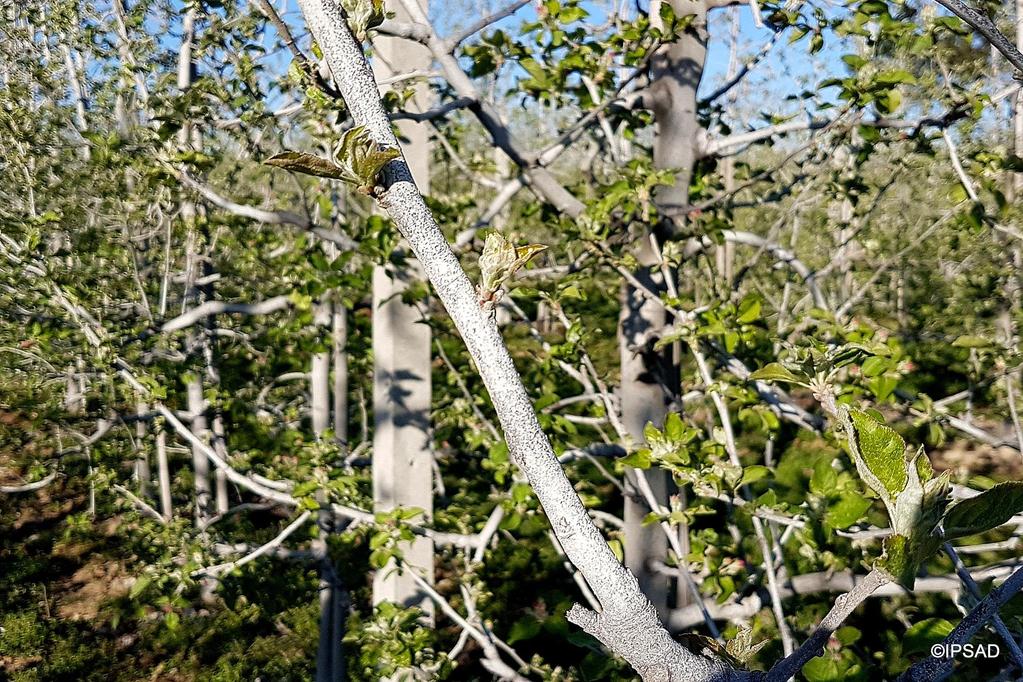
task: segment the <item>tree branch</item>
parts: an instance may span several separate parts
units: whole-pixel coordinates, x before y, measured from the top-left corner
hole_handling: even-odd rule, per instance
[[[956,573],[972,597],[977,600],[981,600],[983,596],[976,582],[950,542],[946,542],[943,546],[944,550],[952,560],[955,567]],[[994,627],[1007,646],[1018,668],[1023,672],[1023,653],[1004,622],[996,612],[991,618]]]
[[[1019,73],[1015,75],[1017,79],[1023,77],[1023,56],[1013,43],[1005,36],[987,16],[976,9],[958,0],[936,0],[937,3],[943,6],[971,26],[979,33],[1014,66]]]
[[[575,605],[567,616],[629,662],[648,681],[725,679],[732,673],[723,663],[696,655],[675,642],[657,619],[656,611],[639,589],[636,578],[621,565],[592,521],[573,486],[558,463],[498,329],[494,318],[481,307],[474,289],[416,187],[406,162],[400,156],[385,167],[378,199],[410,245],[462,337],[489,392],[513,460],[526,475],[570,561],[581,571],[604,610],[599,613]],[[391,148],[399,148],[362,49],[350,32],[341,9],[331,0],[298,0],[311,32],[324,54],[356,125],[364,125],[376,143]]]
[[[1019,568],[1000,586],[991,591],[953,630],[942,642],[946,645],[967,643],[1003,605],[1023,589],[1023,568]],[[928,682],[932,680],[944,679],[953,669],[953,660],[936,658],[932,656],[913,665],[898,678],[898,682]]]
[[[855,584],[852,590],[838,597],[832,608],[809,638],[792,654],[786,657],[773,666],[766,676],[766,682],[784,682],[795,676],[809,660],[821,654],[832,633],[842,624],[863,601],[889,580],[877,570],[872,570],[862,581]]]
[[[345,250],[353,250],[359,245],[346,235],[318,227],[301,215],[285,211],[271,211],[236,203],[222,196],[206,185],[194,179],[185,172],[165,163],[166,168],[186,186],[195,191],[212,204],[233,214],[270,225],[288,225],[312,232],[322,239],[333,243]]]
[[[483,30],[492,24],[513,14],[526,5],[529,4],[530,0],[517,0],[504,8],[484,17],[458,34],[446,40],[447,47],[449,52],[454,50],[459,44],[478,32]]]
[[[37,481],[21,485],[13,486],[0,486],[0,493],[11,494],[35,491],[44,487],[53,481],[57,475],[56,468],[51,472],[45,477]]]
[[[218,300],[208,301],[164,323],[160,328],[160,332],[170,332],[180,330],[188,327],[207,317],[227,313],[233,313],[251,315],[264,315],[291,307],[292,303],[290,296],[281,295],[256,303],[249,304],[241,303],[232,303]]]
[[[272,551],[281,545],[283,541],[306,522],[311,517],[311,511],[306,510],[275,537],[249,554],[237,560],[195,570],[191,573],[192,577],[206,576],[219,577],[256,559]]]

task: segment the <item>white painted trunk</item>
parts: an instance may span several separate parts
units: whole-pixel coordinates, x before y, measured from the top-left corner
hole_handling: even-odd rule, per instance
[[[314,353],[311,363],[310,384],[311,401],[310,410],[313,433],[319,438],[325,433],[330,426],[330,354],[326,351]],[[331,323],[332,313],[331,303],[327,301],[320,301],[314,304],[313,315],[317,337],[326,336]]]
[[[195,513],[197,526],[202,526],[212,513],[212,492],[210,480],[210,468],[209,461],[205,452],[199,445],[193,444],[192,449],[195,501]],[[201,379],[195,378],[187,384],[187,393],[188,407],[191,417],[191,430],[203,443],[207,443],[209,438],[208,421],[205,414],[206,406]]]
[[[136,425],[136,443],[137,453],[135,471],[137,483],[137,489],[139,497],[144,499],[149,495],[150,477],[151,477],[148,454],[146,447],[147,428],[145,422],[141,418],[149,410],[145,402],[140,400],[136,405],[137,414],[140,418]]]
[[[418,307],[402,303],[401,295],[413,281],[423,279],[422,269],[412,260],[404,273],[388,272],[377,266],[373,275],[374,432],[373,441],[374,511],[389,511],[399,507],[417,507],[424,511],[426,523],[432,516],[433,455],[428,431],[431,401],[431,337],[428,325],[419,323],[423,316]],[[382,79],[413,70],[428,70],[432,61],[427,47],[406,40],[381,37],[374,39],[378,59],[374,64],[375,76]],[[374,576],[373,602],[389,601],[408,606],[418,606],[432,616],[433,604],[407,573],[399,574],[389,565]],[[421,192],[429,193],[429,125],[403,121],[398,124],[402,135],[409,140],[404,149],[414,179]],[[429,582],[433,583],[433,543],[429,538],[418,537],[403,549],[405,559],[412,568]],[[400,2],[388,2],[388,9],[394,11],[398,21],[408,21],[409,14]],[[428,108],[426,87],[418,86],[414,105],[422,110]],[[426,11],[426,2],[421,0],[421,7]]]
[[[620,371],[621,375],[620,392],[623,424],[636,443],[642,443],[644,426],[649,422],[662,426],[668,407],[668,398],[658,379],[658,373],[662,368],[661,353],[653,351],[651,343],[645,343],[644,337],[652,330],[664,326],[665,310],[659,303],[649,300],[629,284],[623,284],[619,331]],[[630,468],[626,470],[626,476],[636,496],[626,496],[624,502],[624,541],[625,563],[639,581],[640,587],[657,609],[662,618],[667,614],[669,585],[668,578],[652,569],[652,562],[663,562],[667,555],[667,538],[658,524],[642,524],[651,509],[639,494],[635,478],[643,473]],[[667,504],[669,482],[665,470],[655,468],[647,471],[646,476],[659,503]],[[647,271],[641,269],[635,273],[642,283],[655,286]]]
[[[169,463],[166,444],[166,431],[161,419],[161,423],[157,426],[156,443],[157,472],[161,513],[166,520],[170,520],[173,516],[173,507],[171,495],[171,483]]]
[[[348,328],[347,312],[342,301],[337,301],[334,307],[332,323],[333,330],[333,425],[336,438],[343,444],[348,444],[348,365],[346,348],[347,344]]]

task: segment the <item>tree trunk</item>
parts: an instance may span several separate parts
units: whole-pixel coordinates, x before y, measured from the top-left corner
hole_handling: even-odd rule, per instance
[[[319,602],[320,606],[319,639],[316,670],[316,682],[338,682],[344,678],[344,661],[341,643],[344,624],[344,610],[338,606],[344,601],[344,590],[329,554],[328,538],[333,529],[333,520],[329,511],[325,509],[319,513],[317,535],[312,544],[313,553],[319,564]],[[314,354],[311,362],[310,383],[312,428],[317,440],[322,440],[330,426],[330,353],[323,351]],[[330,302],[321,300],[314,305],[314,322],[318,340],[327,334],[332,321],[332,306]],[[320,494],[322,504],[325,496]]]
[[[196,525],[202,528],[212,512],[212,493],[210,479],[209,461],[204,451],[197,445],[193,444],[192,453],[195,499],[195,511]],[[206,407],[201,379],[196,378],[187,384],[187,392],[188,406],[191,418],[190,430],[202,441],[208,441],[208,421],[205,413]]]
[[[659,187],[655,199],[659,210],[670,214],[676,218],[682,218],[689,201],[689,187],[695,162],[697,158],[702,131],[697,115],[697,93],[704,69],[707,47],[707,11],[704,3],[691,0],[670,0],[676,16],[694,15],[693,24],[680,38],[660,51],[651,61],[651,102],[656,124],[653,158],[655,168],[677,169],[675,185]]]
[[[336,300],[334,306],[332,324],[333,360],[333,425],[335,438],[345,447],[348,443],[348,364],[346,351],[348,332],[348,324],[347,311],[342,300]]]
[[[192,7],[182,17],[182,36],[178,54],[177,88],[183,95],[192,86],[195,69],[193,54],[195,31],[196,10]],[[209,462],[201,449],[193,444],[192,451],[195,499],[195,516],[197,526],[203,526],[211,511],[211,488],[209,474]],[[195,375],[188,383],[186,388],[189,410],[192,416],[191,430],[200,438],[206,441],[208,428],[205,413],[206,409],[202,381],[199,375]],[[194,143],[192,122],[183,119],[178,135],[178,145],[181,150],[191,149]],[[181,217],[191,230],[197,213],[195,204],[186,197],[181,203]],[[195,254],[190,243],[188,257],[190,266]],[[190,347],[195,339],[194,335],[189,334]]]
[[[171,494],[171,482],[169,464],[166,443],[166,432],[162,418],[156,428],[156,448],[157,470],[161,514],[168,522],[173,516],[173,508]]]
[[[665,384],[665,373],[678,370],[665,361],[664,353],[652,350],[653,341],[647,339],[651,331],[665,325],[665,311],[662,305],[645,297],[627,282],[623,286],[619,330],[620,369],[621,373],[620,396],[623,426],[637,443],[642,443],[644,426],[649,422],[662,426],[670,400]],[[642,523],[651,510],[638,491],[637,477],[645,474],[659,503],[667,503],[669,480],[665,469],[653,468],[645,472],[628,468],[625,474],[632,491],[624,499],[624,542],[625,564],[638,579],[640,587],[657,609],[663,620],[668,608],[669,581],[666,576],[655,571],[650,564],[655,561],[664,561],[667,553],[667,539],[659,525]],[[633,273],[640,282],[655,289],[660,287],[645,267]]]
[[[651,103],[656,123],[653,155],[655,168],[677,169],[675,185],[658,187],[655,200],[658,210],[670,219],[662,221],[661,238],[677,234],[689,201],[688,190],[697,153],[701,130],[697,114],[697,94],[706,55],[706,10],[702,2],[673,0],[671,4],[677,16],[696,14],[693,26],[675,42],[662,49],[651,62]],[[674,359],[675,351],[654,352],[650,332],[664,326],[667,317],[663,307],[628,284],[623,286],[619,336],[622,418],[627,431],[638,442],[643,442],[643,429],[648,421],[660,427],[678,390],[679,369]],[[626,564],[636,575],[642,588],[663,617],[668,607],[668,579],[650,569],[651,561],[663,561],[667,550],[666,538],[656,525],[642,526],[650,507],[638,499],[626,498],[624,511]],[[657,255],[646,235],[637,246],[636,255],[641,267],[633,274],[644,286],[655,291],[665,291],[664,277],[673,274],[660,272]],[[645,472],[659,503],[667,505],[671,485],[666,471],[658,469]],[[678,603],[688,603],[687,591],[677,589]],[[633,483],[640,472],[629,470],[625,475]]]
[[[313,433],[320,439],[330,426],[330,355],[326,350],[314,353],[311,363],[310,385],[311,401],[310,412]],[[318,340],[327,334],[332,318],[332,304],[328,301],[322,300],[315,303],[313,311],[314,323]]]
[[[147,431],[145,421],[140,418],[136,424],[136,450],[137,454],[135,472],[138,494],[140,498],[145,499],[149,494],[150,479],[151,475],[148,454],[146,448],[146,441]],[[148,407],[145,401],[139,400],[136,405],[136,414],[140,417],[148,411]]]
[[[374,432],[373,441],[374,511],[388,512],[398,508],[416,507],[423,510],[425,524],[432,518],[432,452],[429,429],[431,398],[431,334],[428,326],[420,323],[422,314],[418,307],[402,303],[402,293],[414,282],[424,277],[416,261],[410,260],[405,272],[389,273],[382,267],[376,267],[373,277]],[[407,71],[429,68],[432,61],[429,50],[420,44],[394,38],[380,37],[374,40],[380,62],[375,65],[377,78],[382,79]],[[400,574],[389,565],[374,575],[373,602],[390,601],[405,606],[418,606],[432,619],[433,604],[407,572]],[[409,140],[403,149],[420,192],[429,193],[429,124],[403,121],[398,124],[402,135]],[[402,549],[409,568],[433,583],[433,542],[430,538],[418,537]],[[410,17],[399,2],[389,2],[388,9],[396,12],[397,20],[406,22]],[[422,110],[426,108],[427,89],[421,85],[416,88],[415,105]]]

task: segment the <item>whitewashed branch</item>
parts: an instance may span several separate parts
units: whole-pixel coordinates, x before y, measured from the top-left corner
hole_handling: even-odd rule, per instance
[[[256,559],[271,552],[281,545],[285,539],[304,524],[311,517],[311,511],[306,510],[274,538],[251,553],[237,560],[195,570],[191,573],[192,577],[206,576],[219,577]]]
[[[386,166],[377,198],[410,245],[467,346],[492,399],[513,461],[525,473],[570,561],[580,570],[603,609],[600,613],[575,605],[566,616],[629,662],[645,680],[657,682],[722,679],[732,674],[724,664],[692,653],[673,640],[657,618],[656,611],[638,587],[637,579],[619,563],[588,514],[573,486],[558,463],[492,316],[480,306],[477,294],[416,187],[404,159],[399,157]],[[299,5],[337,83],[354,122],[365,127],[376,143],[390,148],[399,148],[362,49],[351,33],[338,6],[329,0],[299,0]]]
[[[228,313],[251,315],[264,315],[285,309],[293,305],[290,296],[282,295],[259,302],[250,304],[219,301],[208,301],[164,323],[161,327],[161,332],[170,332],[184,329],[193,325],[207,317]]]

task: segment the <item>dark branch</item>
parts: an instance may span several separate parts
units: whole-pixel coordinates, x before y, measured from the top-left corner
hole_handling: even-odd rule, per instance
[[[1023,55],[1004,34],[1000,32],[994,23],[983,13],[959,0],[935,0],[940,4],[971,26],[979,33],[1013,65],[1018,72],[1015,77],[1023,80]]]

